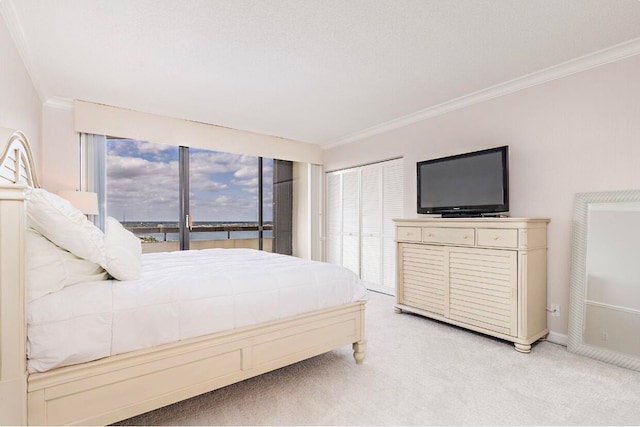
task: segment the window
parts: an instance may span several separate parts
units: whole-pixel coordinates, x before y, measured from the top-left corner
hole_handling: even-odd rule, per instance
[[[187,243],[183,248],[200,249],[215,247],[248,247],[273,251],[274,165],[283,162],[251,156],[184,147],[178,147],[136,140],[107,137],[106,180],[106,214],[115,217],[143,240],[143,252],[174,250],[180,249],[180,229],[185,230]],[[181,197],[186,201],[185,213],[189,216],[182,222]],[[291,207],[284,213],[284,204],[278,211],[279,215],[291,218]],[[287,165],[291,169],[291,162],[284,162],[285,166],[277,166],[280,172]],[[283,233],[278,240],[283,241],[288,234]],[[291,245],[291,234],[289,229],[289,254]]]
[[[107,175],[106,191],[107,215],[116,218],[129,228],[155,227],[161,225],[176,227],[179,219],[179,151],[177,147],[134,140],[108,138],[106,167]],[[157,233],[147,233],[146,243],[164,239]],[[175,232],[166,237],[170,240],[178,240]]]

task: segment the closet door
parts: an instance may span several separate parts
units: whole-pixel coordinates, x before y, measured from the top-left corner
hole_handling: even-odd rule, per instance
[[[369,165],[328,173],[326,180],[326,216],[327,262],[344,266],[358,274],[368,288],[380,292],[395,295],[395,265],[396,261],[395,244],[395,230],[392,219],[403,217],[403,167],[402,158]]]
[[[360,205],[359,201],[360,173],[358,169],[343,172],[342,177],[342,266],[348,268],[360,276]]]
[[[381,233],[382,257],[382,275],[380,291],[391,295],[395,295],[396,289],[396,257],[395,228],[392,219],[404,217],[404,211],[403,207],[404,199],[403,184],[404,186],[403,159],[397,159],[382,163],[382,210]]]
[[[361,251],[362,255],[361,262],[362,279],[369,289],[395,296],[396,274],[396,259],[395,230],[392,218],[399,218],[403,216],[403,167],[402,158],[362,167],[361,174],[361,202],[362,210]]]
[[[326,261],[332,264],[342,265],[342,174],[335,172],[327,174],[326,183]]]
[[[382,270],[383,272],[381,223],[382,221],[382,166],[378,164],[363,167],[361,172],[361,278],[365,283],[368,288],[376,290],[382,285]]]

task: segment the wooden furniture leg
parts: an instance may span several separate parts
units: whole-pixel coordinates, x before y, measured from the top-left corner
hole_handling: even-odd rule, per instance
[[[362,364],[365,357],[366,348],[367,342],[367,340],[364,340],[353,343],[352,346],[354,351],[353,356],[357,364]]]

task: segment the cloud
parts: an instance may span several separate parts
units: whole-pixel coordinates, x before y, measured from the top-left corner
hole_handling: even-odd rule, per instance
[[[256,188],[257,190],[258,182],[258,178],[259,177],[255,176],[247,179],[232,179],[231,182],[236,185],[241,186],[248,187],[252,188]]]
[[[225,173],[234,172],[242,168],[249,167],[254,167],[257,172],[257,158],[252,156],[241,155],[196,149],[190,149],[189,161],[191,172],[205,170],[210,173]]]
[[[129,140],[134,143],[138,152],[141,153],[157,154],[168,151],[175,151],[177,150],[175,146],[168,145],[164,144],[155,143],[151,143],[143,141],[133,140]]]
[[[242,179],[257,177],[258,173],[258,169],[257,165],[255,166],[244,166],[236,170],[233,174],[235,178]]]
[[[132,140],[112,139],[107,145],[107,204],[108,214],[121,220],[153,222],[168,221],[177,222],[179,213],[179,167],[177,147]],[[258,163],[256,157],[196,149],[189,149],[189,166],[190,208],[196,221],[257,221],[257,208]],[[273,163],[272,159],[264,159],[263,172],[264,181],[265,219],[271,220],[272,181]]]
[[[220,196],[215,199],[214,202],[217,204],[223,205],[227,205],[231,200],[228,196],[224,195],[225,196]]]
[[[195,188],[202,191],[211,192],[217,192],[229,188],[228,184],[212,181],[207,181],[195,180]],[[191,187],[191,182],[190,185]]]
[[[170,221],[177,220],[179,209],[179,187],[178,176],[179,166],[177,161],[163,162],[155,162],[139,158],[118,156],[111,154],[107,156],[107,214],[121,220],[125,218],[136,221]]]

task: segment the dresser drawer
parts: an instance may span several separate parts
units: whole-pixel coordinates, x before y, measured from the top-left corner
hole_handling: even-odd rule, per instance
[[[475,233],[473,228],[436,228],[424,227],[422,230],[422,241],[426,243],[442,243],[447,244],[470,245],[475,245]]]
[[[518,229],[477,229],[477,242],[478,246],[497,247],[501,247],[518,248]]]
[[[421,227],[412,227],[398,226],[397,229],[397,241],[417,242],[422,242]]]

